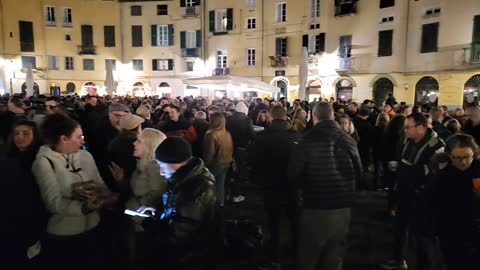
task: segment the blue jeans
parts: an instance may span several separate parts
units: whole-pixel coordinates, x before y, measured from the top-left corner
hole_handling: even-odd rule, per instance
[[[224,206],[225,196],[225,179],[228,171],[231,165],[230,163],[225,164],[225,163],[221,164],[214,164],[209,166],[209,169],[215,178],[216,182],[216,186],[217,198],[218,203],[220,206]]]

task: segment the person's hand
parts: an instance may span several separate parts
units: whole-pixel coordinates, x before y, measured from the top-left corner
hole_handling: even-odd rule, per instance
[[[155,216],[156,210],[156,209],[152,207],[142,206],[140,207],[135,211],[141,213],[141,214],[145,214],[153,216]],[[146,213],[149,212],[151,213]]]
[[[389,161],[388,163],[387,161],[387,166],[390,171],[392,172],[396,172],[398,167],[398,161]]]
[[[82,209],[83,213],[86,214],[101,209],[104,205],[105,201],[103,199],[99,199],[95,198],[96,199],[89,199],[83,204]]]
[[[119,166],[114,162],[111,162],[109,166],[110,171],[113,177],[116,181],[120,181],[124,180],[124,169]]]

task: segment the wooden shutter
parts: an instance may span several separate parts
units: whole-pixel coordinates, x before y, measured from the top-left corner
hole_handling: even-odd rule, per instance
[[[302,47],[307,47],[308,49],[308,34],[304,34],[302,37]]]
[[[196,33],[196,46],[197,48],[201,48],[202,46],[202,34],[201,30],[197,30]]]
[[[380,31],[379,34],[378,54],[378,56],[391,56],[392,54],[392,46],[393,30],[386,30],[384,31]]]
[[[35,48],[34,43],[33,22],[23,21],[19,21],[20,39],[20,50],[23,52],[34,52]]]
[[[158,46],[157,41],[157,25],[151,25],[151,42],[152,46]]]
[[[215,32],[215,12],[216,11],[213,10],[209,11],[209,32]]]
[[[201,0],[195,0],[194,6],[195,5],[196,6],[200,6],[201,2]]]
[[[233,30],[233,8],[228,8],[227,11],[227,31]]]
[[[185,6],[186,2],[185,4],[186,0],[180,0],[180,7],[185,7],[186,5]]]
[[[472,43],[476,43],[479,44],[480,42],[480,15],[476,15],[474,18],[473,35],[472,39]]]
[[[434,23],[430,24],[424,24],[422,27],[422,34],[421,53],[437,52],[438,48],[438,33],[439,23]]]
[[[173,70],[174,65],[173,64],[173,59],[168,59],[168,70]]]
[[[132,47],[141,47],[143,46],[142,27],[141,25],[132,25]]]
[[[153,59],[152,62],[152,70],[154,71],[158,70],[158,61],[157,59]]]
[[[276,38],[275,56],[281,56],[282,39],[283,38]]]
[[[317,53],[324,52],[325,50],[325,33],[321,33],[315,36],[315,52]]]
[[[93,29],[92,25],[81,25],[81,34],[82,46],[89,47],[89,46],[93,46]],[[106,34],[106,33],[104,33],[105,38],[105,42],[107,37]],[[104,32],[106,31],[105,29]]]
[[[288,48],[287,44],[288,46],[288,38],[286,37],[282,39],[282,55],[283,57],[287,57]]]
[[[104,42],[105,47],[115,47],[115,26],[104,26],[104,32],[105,38]],[[93,44],[93,35],[92,37],[92,46]]]
[[[169,46],[173,46],[174,44],[174,31],[173,24],[169,24],[168,27],[168,44]]]
[[[184,49],[185,47],[186,49],[186,33],[185,31],[181,31],[180,34],[180,48]]]

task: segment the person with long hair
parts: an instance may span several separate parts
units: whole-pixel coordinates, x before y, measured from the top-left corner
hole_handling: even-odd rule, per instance
[[[47,116],[42,126],[43,135],[46,144],[41,146],[33,164],[32,170],[39,187],[44,204],[50,214],[47,227],[47,237],[42,248],[45,252],[46,268],[55,269],[63,269],[67,265],[74,266],[74,269],[82,269],[95,268],[99,266],[99,255],[102,246],[99,240],[98,227],[100,220],[99,210],[109,205],[114,198],[107,188],[102,179],[92,156],[89,152],[80,150],[84,142],[83,133],[79,123],[65,115],[56,113]]]
[[[347,114],[343,114],[338,117],[338,123],[339,123],[341,128],[348,134],[358,143],[360,139],[360,138],[357,131],[356,130],[353,123],[350,118]]]
[[[225,124],[226,120],[224,115],[220,113],[215,113],[210,116],[210,126],[204,137],[203,154],[204,161],[207,167],[212,173],[216,180],[217,198],[220,206],[224,206],[225,196],[225,178],[233,160],[232,158],[233,154],[233,142],[230,134],[226,129]]]
[[[293,117],[293,129],[300,133],[304,131],[307,125],[307,112],[303,109],[298,109],[294,112]]]
[[[267,111],[269,110],[261,110],[259,113],[255,124],[258,126],[264,127],[265,128],[269,126],[270,126],[272,120],[269,112]]]
[[[440,169],[434,183],[434,192],[432,208],[435,214],[438,227],[438,234],[440,242],[440,246],[448,269],[477,269],[479,265],[475,262],[478,259],[480,248],[479,242],[480,238],[479,229],[475,225],[475,220],[479,218],[480,188],[480,150],[473,137],[469,135],[461,134],[455,134],[446,141],[446,159],[436,158],[436,160],[442,161],[446,161],[443,165],[441,162],[435,166]]]

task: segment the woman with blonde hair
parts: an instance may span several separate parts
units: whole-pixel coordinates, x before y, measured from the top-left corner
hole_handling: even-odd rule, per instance
[[[220,206],[224,206],[225,194],[225,178],[232,162],[233,150],[233,142],[230,134],[225,127],[225,116],[221,113],[213,113],[210,117],[210,126],[204,137],[203,146],[203,156],[205,164],[210,171],[214,176],[216,180],[217,198],[219,202]]]
[[[338,122],[343,130],[349,134],[357,143],[359,142],[360,138],[356,129],[355,128],[353,123],[348,115],[344,114],[343,114],[338,117]]]
[[[272,120],[270,114],[267,110],[261,110],[258,115],[257,120],[255,124],[258,126],[260,126],[266,128],[269,126],[270,126]]]
[[[306,127],[307,123],[307,113],[304,109],[300,108],[296,110],[293,116],[293,128],[298,132],[303,132]]]

